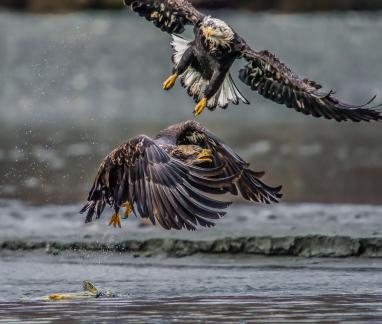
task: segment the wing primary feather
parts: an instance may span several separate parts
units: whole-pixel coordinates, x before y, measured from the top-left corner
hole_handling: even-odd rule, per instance
[[[241,39],[241,48],[243,57],[249,62],[244,68],[240,70],[239,77],[244,83],[250,86],[252,90],[257,91],[260,95],[277,103],[284,105],[288,108],[292,108],[299,112],[319,118],[333,119],[337,121],[345,121],[350,120],[355,122],[364,121],[382,121],[382,113],[378,108],[382,107],[382,104],[370,106],[375,100],[377,96],[374,96],[364,104],[360,105],[353,105],[342,102],[334,96],[335,92],[331,90],[324,92],[321,85],[313,81],[307,79],[303,79],[298,76],[274,55],[267,51],[257,52],[253,50]]]

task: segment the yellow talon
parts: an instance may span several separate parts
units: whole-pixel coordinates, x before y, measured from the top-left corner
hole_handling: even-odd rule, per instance
[[[170,90],[174,85],[178,77],[178,74],[174,73],[176,74],[172,74],[163,84],[163,89],[166,90]]]
[[[114,214],[111,218],[108,225],[111,226],[115,227],[114,228],[118,227],[121,228],[121,219],[119,215],[120,214]]]
[[[129,203],[124,203],[121,207],[125,208],[124,217],[124,218],[128,218],[129,216],[133,211],[132,205]]]
[[[207,105],[207,98],[205,97],[203,97],[196,106],[194,112],[194,116],[196,117],[200,116]]]

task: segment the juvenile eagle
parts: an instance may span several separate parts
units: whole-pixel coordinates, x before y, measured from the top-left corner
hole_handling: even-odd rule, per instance
[[[182,86],[186,88],[188,93],[197,103],[194,112],[195,116],[199,116],[206,107],[211,110],[215,110],[217,106],[225,109],[230,102],[236,105],[241,101],[250,104],[239,90],[233,81],[229,71],[233,63],[237,59],[243,58],[249,62],[239,73],[240,80],[264,97],[278,103],[308,115],[341,121],[351,120],[355,122],[382,119],[381,112],[374,107],[367,107],[375,98],[371,99],[367,104],[361,106],[349,105],[338,100],[334,95],[333,91],[323,91],[321,85],[313,81],[301,78],[294,73],[274,55],[267,51],[255,51],[227,24],[223,21],[203,14],[198,11],[186,0],[125,0],[125,4],[131,6],[132,10],[152,22],[163,31],[172,34],[172,46],[174,50],[173,61],[174,65],[173,74],[162,84],[165,90],[171,89],[179,76]],[[187,40],[178,35],[184,31],[186,25],[194,25],[195,40]]]
[[[255,202],[268,203],[278,202],[281,197],[280,191],[282,187],[271,187],[263,183],[260,179],[264,173],[251,170],[248,164],[214,135],[193,120],[173,125],[162,131],[153,139],[143,135],[135,137],[111,152],[102,163],[89,194],[87,204],[82,208],[81,213],[87,212],[86,222],[91,222],[94,216],[99,219],[107,203],[113,207],[115,212],[108,225],[121,226],[119,212],[122,207],[126,208],[125,218],[132,212],[144,218],[149,218],[154,225],[157,221],[164,229],[183,229],[194,230],[198,224],[204,227],[210,227],[214,225],[213,221],[225,215],[224,210],[232,203],[219,200],[218,196],[228,193],[235,195],[241,194],[244,199]]]

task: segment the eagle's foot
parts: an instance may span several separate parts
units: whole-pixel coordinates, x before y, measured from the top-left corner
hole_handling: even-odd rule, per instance
[[[111,218],[108,224],[109,226],[113,226],[115,228],[117,227],[121,228],[121,219],[118,213],[115,213]]]
[[[124,217],[124,219],[128,218],[129,216],[133,211],[132,205],[129,203],[124,203],[121,207],[125,208]]]
[[[176,81],[178,77],[178,74],[174,73],[176,74],[172,74],[163,84],[163,89],[165,90],[169,90],[174,86]]]
[[[196,117],[200,116],[207,105],[207,101],[208,102],[206,97],[203,97],[198,103],[195,108],[194,112],[194,116]]]

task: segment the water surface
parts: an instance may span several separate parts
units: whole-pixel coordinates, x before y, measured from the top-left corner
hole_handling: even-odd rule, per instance
[[[57,256],[36,253],[32,254],[13,253],[1,256],[0,263],[0,321],[7,323],[15,321],[50,323],[56,320],[97,321],[128,320],[133,323],[162,323],[183,321],[189,323],[223,322],[227,323],[280,322],[303,323],[332,322],[351,323],[358,322],[379,323],[382,319],[381,260],[334,260],[277,258],[205,257],[195,257],[183,259],[139,258],[124,255],[86,254],[69,253]],[[79,291],[82,281],[90,279],[100,287],[110,289],[119,296],[115,299],[68,302],[39,302],[34,299],[50,293]]]

